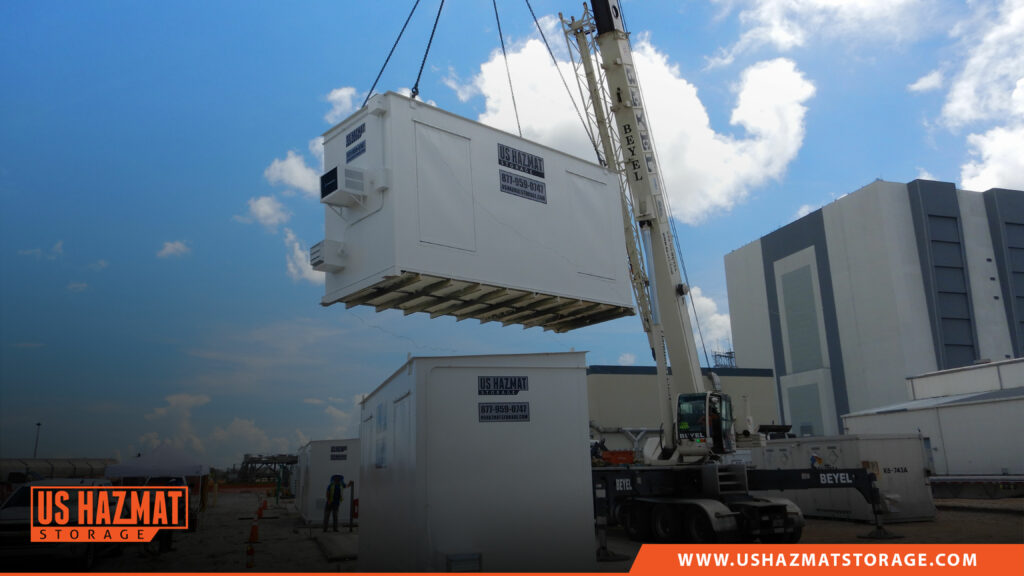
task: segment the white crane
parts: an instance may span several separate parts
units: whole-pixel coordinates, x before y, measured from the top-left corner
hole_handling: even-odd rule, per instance
[[[617,0],[596,0],[590,13],[585,4],[583,17],[562,22],[581,86],[587,86],[587,93],[583,98],[592,138],[595,130],[602,146],[603,162],[621,176],[623,214],[631,278],[638,308],[657,366],[662,434],[660,449],[650,445],[643,451],[648,463],[700,459],[733,450],[731,403],[727,395],[705,389],[686,301],[689,288],[683,281],[676,255],[669,204],[659,168],[650,122],[633,61],[631,48]]]

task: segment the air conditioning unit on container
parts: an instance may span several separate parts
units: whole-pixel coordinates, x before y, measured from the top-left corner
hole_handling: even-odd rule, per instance
[[[315,270],[325,272],[337,272],[345,268],[344,255],[344,243],[330,240],[324,240],[311,247],[310,252],[310,264]]]
[[[388,188],[386,171],[377,174],[358,168],[345,167],[340,171],[336,166],[321,176],[321,202],[329,205],[346,208],[352,208],[364,204],[368,195],[372,192],[382,192]]]

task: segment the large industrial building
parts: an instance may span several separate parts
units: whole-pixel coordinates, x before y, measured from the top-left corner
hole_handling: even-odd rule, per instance
[[[959,190],[951,183],[917,180],[906,184],[877,181],[795,221],[725,256],[734,349],[738,367],[773,369],[780,405],[780,420],[791,425],[798,436],[843,434],[842,415],[914,400],[906,379],[933,372],[1024,356],[1024,191],[993,189],[982,193]]]

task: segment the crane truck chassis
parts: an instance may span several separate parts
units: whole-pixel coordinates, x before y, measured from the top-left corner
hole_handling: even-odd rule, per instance
[[[753,495],[751,491],[825,489],[855,489],[871,504],[876,518],[876,524],[880,529],[881,501],[874,474],[862,468],[852,469],[814,468],[790,470],[753,470],[742,463],[730,464],[709,463],[701,465],[677,466],[593,466],[592,471],[595,515],[599,525],[622,526],[632,540],[673,543],[752,542],[757,539],[764,543],[794,543],[800,540],[805,522],[800,509],[788,499]]]

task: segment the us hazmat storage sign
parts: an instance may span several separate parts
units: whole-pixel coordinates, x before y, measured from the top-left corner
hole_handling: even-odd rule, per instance
[[[533,177],[544,179],[545,175],[544,159],[540,157],[503,144],[498,143],[497,156],[499,166],[510,169],[521,174],[499,169],[500,190],[505,193],[542,203],[547,204],[546,183]]]
[[[478,422],[530,422],[529,402],[480,402],[478,406]],[[529,376],[478,376],[478,396],[514,396],[529,390]]]

